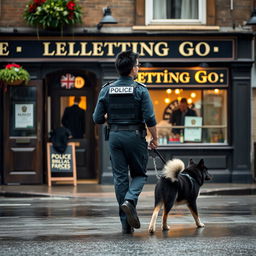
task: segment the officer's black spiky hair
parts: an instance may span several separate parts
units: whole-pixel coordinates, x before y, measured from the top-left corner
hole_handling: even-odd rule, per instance
[[[122,52],[121,52],[117,55],[116,60],[116,61],[115,65],[118,72],[121,76],[128,76],[130,73],[132,69],[136,64],[136,60],[137,60],[139,56],[138,53],[135,53],[130,50]]]

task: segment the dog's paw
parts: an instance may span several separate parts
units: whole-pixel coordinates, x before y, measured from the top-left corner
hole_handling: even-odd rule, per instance
[[[152,234],[155,232],[155,228],[151,227],[149,227],[148,230],[149,233]]]
[[[162,231],[166,231],[170,230],[170,227],[167,225],[163,225],[162,227]]]
[[[199,228],[201,228],[205,227],[205,224],[201,222],[197,224],[198,229]]]

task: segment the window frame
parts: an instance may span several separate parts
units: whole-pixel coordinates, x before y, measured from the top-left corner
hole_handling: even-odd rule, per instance
[[[145,0],[145,25],[156,25],[154,24],[163,25],[171,25],[169,24],[176,25],[187,25],[185,24],[194,25],[205,25],[207,21],[206,16],[207,18],[207,5],[206,1],[208,0],[198,0],[199,12],[199,19],[159,19],[153,20],[153,0]]]

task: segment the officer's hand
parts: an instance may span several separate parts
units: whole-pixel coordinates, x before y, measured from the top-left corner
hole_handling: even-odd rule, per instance
[[[149,144],[150,148],[153,149],[157,148],[158,146],[158,144],[157,139],[151,139],[150,143]]]

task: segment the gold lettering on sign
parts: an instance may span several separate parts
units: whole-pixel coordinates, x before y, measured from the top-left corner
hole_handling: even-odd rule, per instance
[[[116,48],[117,43],[115,42],[106,42],[105,44],[104,42],[104,47],[107,47],[108,51],[107,49],[107,56],[114,56],[114,45]]]
[[[176,84],[188,84],[192,83],[193,85],[196,84],[209,84],[224,83],[225,81],[224,79],[225,75],[224,73],[220,73],[217,71],[200,70],[194,71],[193,70],[189,71],[178,71],[172,70],[174,71],[168,71],[170,70],[166,69],[161,71],[160,70],[156,70],[152,72],[145,71],[145,72],[139,71],[137,81],[147,84],[167,84],[171,85]]]
[[[87,47],[88,43],[86,42],[82,42],[80,43],[81,47],[81,52],[80,56],[91,56],[92,55],[92,51],[87,52]]]
[[[190,76],[189,72],[182,72],[180,75],[180,82],[184,84],[187,83],[191,82],[190,81]]]
[[[166,56],[168,55],[170,48],[169,50],[167,42],[158,42],[155,46],[155,53],[159,56]]]
[[[132,45],[132,51],[134,52],[138,52],[138,44],[140,43],[136,42],[133,42]]]
[[[195,48],[196,53],[200,56],[207,56],[210,52],[210,48],[209,44],[208,44],[204,42],[201,42],[197,44]],[[205,47],[205,51],[203,52],[202,53],[201,46],[204,46]]]
[[[80,51],[74,52],[74,48],[75,42],[70,42],[68,43],[69,47],[69,51],[68,56],[79,56],[80,55]]]
[[[139,72],[138,74],[138,78],[137,80],[143,83],[150,84],[154,83],[159,84],[163,83],[170,84],[174,84],[174,83],[178,84],[180,83],[185,84],[190,83],[191,79],[190,73],[188,72],[170,72],[167,70],[162,71],[164,72]]]
[[[179,49],[180,54],[184,56],[192,56],[194,52],[194,49],[192,48],[193,44],[192,42],[184,42],[180,44]]]
[[[66,46],[66,42],[56,42],[56,54],[54,55],[59,56],[65,56],[67,55]]]
[[[104,51],[102,50],[103,44],[102,42],[94,42],[92,43],[93,47],[93,56],[102,56],[104,55]]]
[[[43,42],[44,49],[43,47],[44,51],[43,52],[43,56],[53,56],[55,53],[55,51],[50,52],[49,49],[49,47],[51,43],[49,42]]]
[[[145,73],[146,74],[148,73],[140,72],[138,74],[137,80],[142,83],[146,83],[147,82],[145,77]]]
[[[206,83],[207,79],[207,75],[206,77],[207,72],[205,71],[198,71],[197,73],[196,71],[195,78],[196,82],[199,83]]]
[[[149,45],[148,45],[145,43],[141,42],[140,46],[141,46],[140,52],[140,56],[145,56],[145,53],[146,51],[149,56],[153,56],[154,46],[154,42],[149,42]]]
[[[194,52],[198,55],[203,57],[208,55],[209,54],[211,49],[209,44],[205,42],[201,42],[197,43],[194,47],[194,43],[192,42],[187,41],[180,44],[179,49],[180,54],[187,57],[195,55],[194,54]]]
[[[222,82],[225,80],[221,79],[222,81],[219,81],[220,77],[220,76],[217,72],[213,72],[207,73],[207,71],[197,71],[195,74],[195,78],[196,82],[201,83],[201,84],[204,83],[211,83],[213,84],[219,82],[217,81],[224,83]],[[221,75],[223,75],[222,73]]]
[[[117,47],[120,47],[121,45],[121,51],[125,51],[129,49],[126,48],[131,46],[131,43],[127,42],[119,42],[118,44],[117,42]]]
[[[0,42],[0,56],[8,56],[9,54],[8,46],[9,46],[8,42]]]

